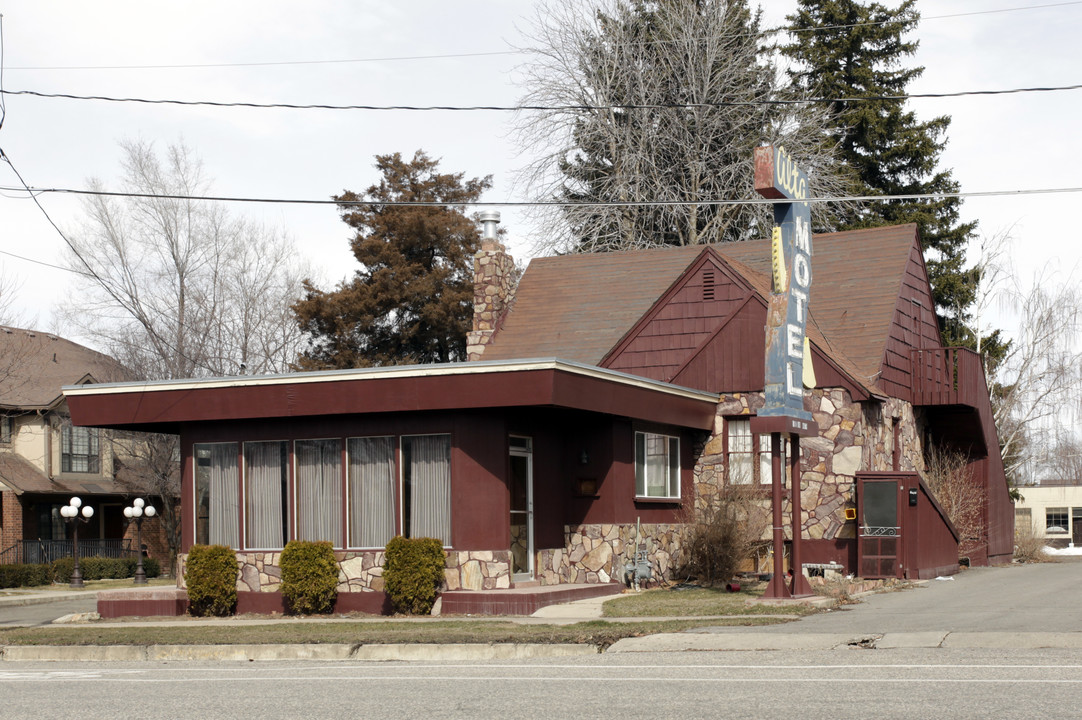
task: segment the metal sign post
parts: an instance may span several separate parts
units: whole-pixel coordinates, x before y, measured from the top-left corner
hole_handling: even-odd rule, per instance
[[[780,200],[773,205],[775,226],[772,233],[772,291],[767,314],[765,366],[765,405],[751,421],[753,433],[771,433],[772,473],[774,578],[764,597],[777,598],[810,595],[812,590],[803,574],[801,562],[801,478],[799,464],[799,436],[817,434],[818,429],[811,415],[803,406],[803,386],[815,386],[809,346],[805,332],[810,294],[812,246],[808,178],[781,147],[766,146],[755,149],[755,189],[763,197]],[[790,443],[792,548],[790,561],[793,572],[792,589],[785,587],[783,570],[784,538],[782,507],[782,433],[789,433]]]

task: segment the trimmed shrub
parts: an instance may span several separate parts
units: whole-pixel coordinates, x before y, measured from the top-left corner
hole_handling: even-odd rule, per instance
[[[238,566],[236,555],[232,549],[221,545],[193,545],[189,551],[184,575],[189,602],[189,611],[192,615],[201,616],[211,615],[222,616],[234,613],[236,607]]]
[[[409,539],[397,535],[386,545],[383,572],[385,589],[395,611],[399,613],[429,615],[443,581],[446,556],[440,540],[431,538],[417,538]]]
[[[108,558],[97,556],[80,558],[80,571],[84,580],[116,579],[133,578],[137,567],[137,558],[132,557],[122,558]],[[69,581],[75,561],[70,557],[56,559],[51,566],[51,577],[54,582],[65,583]],[[160,573],[160,562],[153,558],[143,558],[144,571],[148,578],[157,577]]]
[[[9,564],[0,566],[0,588],[31,587],[50,584],[52,577],[51,566],[47,564]]]
[[[281,590],[287,612],[295,614],[326,614],[332,612],[337,595],[339,568],[330,542],[289,541],[280,556]]]

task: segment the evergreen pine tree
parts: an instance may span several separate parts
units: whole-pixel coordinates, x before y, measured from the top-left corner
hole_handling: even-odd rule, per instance
[[[361,267],[351,280],[330,291],[319,290],[310,280],[304,282],[305,296],[292,307],[300,326],[308,337],[308,349],[298,358],[297,367],[309,370],[466,360],[465,336],[471,325],[473,308],[473,255],[481,243],[478,228],[458,203],[475,202],[491,184],[491,178],[463,180],[463,174],[439,173],[438,162],[419,150],[409,162],[397,153],[375,157],[382,179],[359,196],[350,190],[333,199],[344,204],[366,199],[377,204],[339,205],[343,221],[356,230],[350,246]],[[385,204],[395,202],[451,203],[445,206],[405,206]]]
[[[842,154],[857,176],[856,193],[870,195],[904,195],[958,192],[959,185],[950,171],[938,167],[951,117],[941,116],[921,122],[902,100],[883,97],[904,95],[910,82],[921,75],[923,67],[903,67],[904,60],[915,53],[919,42],[903,39],[920,21],[914,0],[905,0],[893,9],[876,2],[863,3],[852,0],[798,0],[798,11],[789,17],[794,40],[781,51],[797,63],[789,72],[792,81],[813,95],[835,99],[829,106],[839,129]],[[927,265],[945,344],[967,344],[970,339],[966,326],[980,274],[965,267],[965,246],[974,236],[976,222],[960,222],[960,198],[941,198],[873,201],[849,210],[839,229],[854,229],[916,222],[924,248],[928,250]],[[872,97],[881,99],[845,100],[856,97]]]

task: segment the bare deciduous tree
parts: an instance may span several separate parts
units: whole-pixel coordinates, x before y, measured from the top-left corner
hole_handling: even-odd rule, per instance
[[[520,69],[528,91],[519,105],[546,108],[520,111],[516,131],[528,153],[535,158],[518,179],[536,199],[579,204],[542,208],[539,219],[547,231],[543,250],[599,251],[647,246],[700,244],[762,236],[770,226],[767,207],[716,202],[758,198],[753,189],[753,148],[770,143],[783,145],[812,179],[814,195],[840,195],[850,186],[837,159],[837,147],[825,108],[812,104],[777,105],[771,101],[792,97],[771,62],[759,32],[759,17],[741,0],[707,0],[703,2],[640,2],[636,0],[551,0],[541,5],[532,28],[533,60]],[[826,204],[814,205],[819,226],[830,227]]]
[[[968,556],[984,542],[983,503],[984,493],[969,467],[969,458],[962,453],[933,445],[928,448],[925,460],[924,479],[927,486],[953,524],[959,535],[959,552],[961,556]]]
[[[979,267],[981,281],[974,315],[979,324],[987,308],[997,305],[1014,319],[1016,328],[1001,358],[986,366],[996,424],[1008,479],[1018,486],[1031,478],[1018,477],[1024,466],[1035,458],[1047,456],[1049,445],[1055,441],[1057,427],[1067,420],[1075,420],[1082,405],[1082,293],[1069,278],[1061,281],[1059,272],[1050,267],[1035,275],[1028,285],[1021,282],[1010,263],[1005,247],[1010,240],[1009,234],[1003,233],[994,238],[983,251]],[[981,328],[978,324],[976,335],[981,342]],[[1033,475],[1038,469],[1030,468],[1026,473]]]
[[[123,142],[121,189],[144,197],[90,196],[85,205],[86,217],[80,232],[71,234],[72,249],[66,262],[78,278],[59,317],[113,356],[127,369],[128,379],[164,379],[286,371],[296,356],[302,339],[289,307],[298,297],[306,269],[297,266],[293,245],[282,233],[231,216],[220,204],[187,198],[208,194],[210,184],[197,157],[183,144],[171,145],[160,156],[148,142]],[[117,480],[133,491],[161,498],[161,515],[175,553],[179,511],[175,504],[180,492],[176,438],[170,436],[117,434],[114,443],[119,465]],[[105,189],[103,181],[90,180],[90,188]]]
[[[158,379],[284,371],[296,356],[301,336],[289,308],[300,294],[302,271],[298,268],[292,243],[280,232],[233,217],[218,203],[185,198],[208,194],[210,184],[197,157],[183,144],[171,145],[161,157],[148,142],[124,142],[122,191],[153,196],[125,198],[91,196],[86,202],[86,219],[80,232],[72,234],[68,265],[81,275],[63,310],[63,318],[144,378]],[[101,180],[90,180],[90,188],[105,189]]]

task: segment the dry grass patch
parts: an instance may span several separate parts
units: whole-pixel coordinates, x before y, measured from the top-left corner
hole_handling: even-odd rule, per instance
[[[320,644],[337,643],[364,645],[372,644],[451,643],[536,643],[558,644],[583,643],[607,647],[621,638],[682,631],[703,626],[768,625],[783,621],[779,618],[726,618],[718,620],[683,620],[644,622],[619,622],[593,621],[564,626],[548,625],[527,625],[504,621],[366,622],[282,622],[260,625],[234,626],[223,622],[206,625],[118,627],[102,625],[0,629],[0,645],[134,645]]]
[[[604,602],[603,613],[605,617],[664,617],[770,615],[806,615],[815,612],[814,608],[802,604],[782,605],[748,604],[761,598],[766,583],[756,583],[749,588],[743,588],[737,592],[730,592],[720,587],[672,588],[661,588],[623,596]]]

